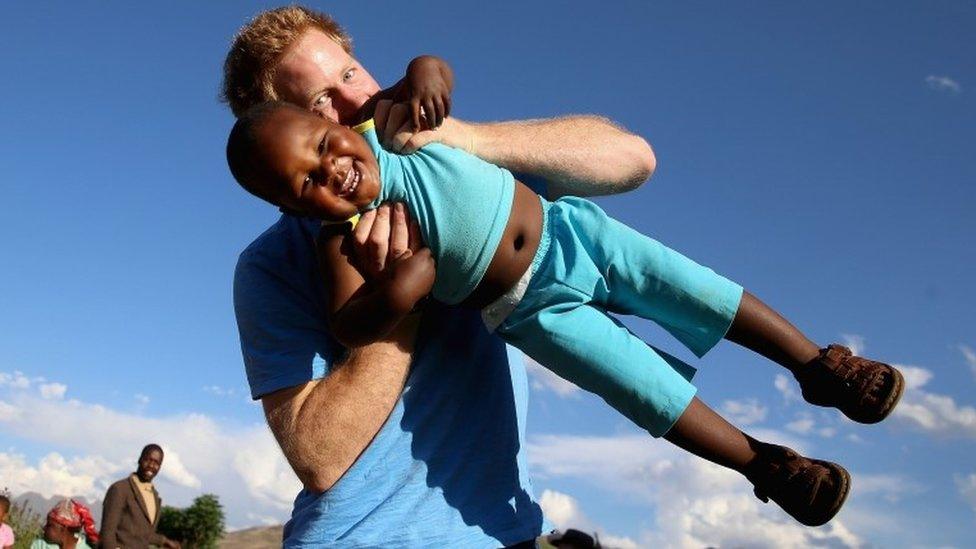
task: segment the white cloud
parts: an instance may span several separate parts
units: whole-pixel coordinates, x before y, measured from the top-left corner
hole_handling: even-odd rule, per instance
[[[837,434],[837,429],[832,426],[823,426],[819,425],[810,412],[801,412],[796,415],[794,420],[786,424],[785,427],[789,431],[804,435],[816,434],[824,438],[830,438]],[[827,416],[822,415],[822,419]]]
[[[29,463],[24,455],[0,453],[0,478],[5,486],[14,494],[30,491],[37,492],[47,498],[56,495],[82,496],[89,500],[101,499],[115,475],[126,469],[123,463],[114,463],[97,456],[67,459],[57,452],[51,452],[34,464]]]
[[[5,422],[9,422],[18,420],[21,414],[21,410],[17,407],[1,400],[0,401],[0,423]]]
[[[12,373],[0,372],[0,388],[5,387],[9,387],[13,389],[26,389],[30,387],[31,383],[30,379],[25,376],[21,371],[15,371]]]
[[[866,348],[864,336],[853,334],[841,334],[845,346],[849,347],[854,355],[862,356]]]
[[[599,537],[600,546],[609,549],[638,549],[640,546],[633,540],[628,537],[622,537],[610,535],[600,534]]]
[[[107,485],[134,469],[138,451],[149,441],[164,447],[165,459],[157,482],[168,504],[185,505],[202,492],[217,493],[227,510],[229,523],[247,524],[246,512],[275,516],[283,523],[300,486],[264,423],[246,426],[236,425],[200,414],[183,414],[161,417],[147,417],[73,399],[45,399],[32,390],[8,390],[0,404],[0,435],[7,440],[17,437],[59,449],[55,457],[49,456],[37,463],[30,463],[22,456],[7,456],[5,463],[11,470],[0,469],[0,479],[20,478],[27,479],[16,490],[48,490],[102,498]],[[6,387],[12,387],[12,376],[5,379]]]
[[[957,404],[953,398],[948,396],[929,392],[922,388],[933,378],[932,372],[926,369],[910,366],[897,365],[905,377],[906,389],[901,401],[892,414],[901,424],[930,433],[953,437],[976,438],[976,407]]]
[[[815,425],[815,421],[809,416],[804,416],[785,425],[788,430],[802,434],[809,434],[813,429]]]
[[[226,388],[215,385],[211,385],[209,386],[204,386],[202,391],[212,394],[216,396],[232,396],[236,394],[235,389],[230,388]]]
[[[582,390],[573,383],[562,378],[529,357],[523,354],[523,359],[528,373],[531,380],[531,386],[537,390],[546,390],[551,391],[563,398],[570,397],[577,397]]]
[[[141,393],[137,393],[133,397],[139,405],[143,406],[148,405],[150,401],[150,397]]]
[[[556,529],[561,530],[572,528],[583,531],[588,531],[592,529],[592,523],[581,510],[578,502],[575,498],[557,491],[546,489],[538,500],[546,518],[551,521]]]
[[[925,82],[929,88],[937,91],[955,94],[961,93],[962,89],[961,85],[955,80],[947,76],[933,75],[929,75],[925,78]]]
[[[976,511],[976,473],[963,477],[958,475],[955,480],[959,493],[963,498],[972,508],[975,513]]]
[[[840,518],[821,528],[812,529],[801,526],[773,504],[763,505],[751,492],[751,485],[739,475],[644,436],[594,437],[542,436],[530,440],[529,454],[534,474],[540,478],[569,477],[590,483],[616,495],[626,495],[653,505],[656,510],[656,529],[641,540],[641,545],[674,547],[735,546],[782,548],[819,546],[858,547],[862,545],[861,538],[849,530]],[[755,434],[760,438],[776,440],[798,448],[781,433],[767,432]]]
[[[722,406],[722,410],[727,419],[734,424],[739,425],[749,425],[763,421],[766,417],[768,412],[767,408],[759,404],[757,399],[752,398],[745,400],[725,400]]]
[[[903,496],[922,493],[925,489],[924,485],[902,476],[889,474],[855,474],[855,480],[858,497],[871,494],[880,496],[890,502],[898,502]]]
[[[546,517],[556,529],[564,531],[570,528],[586,532],[597,532],[603,547],[611,547],[623,549],[635,549],[639,546],[630,538],[609,534],[602,528],[595,524],[586,516],[577,500],[571,496],[549,489],[543,491],[539,503]]]
[[[66,385],[59,383],[47,383],[39,385],[39,390],[42,398],[50,400],[58,400],[63,399],[67,389]]]
[[[976,376],[976,353],[973,349],[966,345],[961,344],[957,347],[963,355],[965,360],[969,366],[974,376]]]
[[[784,374],[776,374],[774,382],[774,386],[780,393],[786,402],[795,401],[802,401],[802,398],[799,392],[794,388],[794,381],[792,380]]]

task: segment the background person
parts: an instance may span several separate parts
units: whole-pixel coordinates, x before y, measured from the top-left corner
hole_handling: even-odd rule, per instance
[[[148,444],[142,449],[135,472],[111,485],[106,494],[103,505],[101,537],[103,549],[117,549],[147,548],[150,544],[172,549],[180,549],[180,544],[156,532],[161,509],[161,499],[152,482],[162,466],[164,454],[162,448],[156,444]]]
[[[7,496],[0,494],[0,549],[9,549],[14,545],[15,541],[14,533],[12,529],[5,521],[10,510],[11,502]]]
[[[85,506],[73,500],[65,498],[53,507],[47,516],[43,531],[43,538],[35,539],[29,549],[51,549],[57,547],[64,549],[89,549],[93,546],[98,546],[99,536],[89,509]]]

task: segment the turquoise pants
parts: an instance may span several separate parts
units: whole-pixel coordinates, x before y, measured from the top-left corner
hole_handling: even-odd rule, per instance
[[[544,223],[542,241],[533,264],[534,271],[522,301],[497,329],[502,338],[557,374],[606,400],[610,405],[656,437],[665,434],[685,410],[697,391],[690,381],[696,370],[675,357],[647,345],[607,312],[639,316],[657,322],[700,358],[724,337],[736,313],[742,294],[742,287],[611,218],[598,205],[583,199],[568,197],[550,203],[543,199]]]

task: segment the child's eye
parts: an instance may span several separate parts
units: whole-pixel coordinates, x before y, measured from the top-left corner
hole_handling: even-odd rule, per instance
[[[324,153],[325,149],[326,141],[325,137],[323,137],[318,146],[318,154],[321,155]]]
[[[350,69],[344,73],[343,78],[343,82],[348,81],[352,79],[355,74],[356,70],[356,69],[352,68],[354,69]]]
[[[313,183],[312,177],[309,175],[307,175],[303,182],[302,191],[303,189],[303,191]]]

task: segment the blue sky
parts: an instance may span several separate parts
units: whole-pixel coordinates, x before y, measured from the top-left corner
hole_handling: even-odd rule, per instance
[[[852,499],[831,527],[803,530],[752,497],[747,484],[644,436],[593,397],[559,383],[534,366],[528,433],[537,493],[556,526],[581,525],[622,546],[806,546],[967,546],[976,517],[976,326],[971,281],[976,279],[976,168],[972,162],[976,140],[976,6],[966,2],[787,5],[774,2],[613,3],[417,2],[365,7],[359,2],[322,2],[353,34],[358,57],[381,83],[392,83],[417,53],[437,53],[453,63],[457,79],[454,115],[474,122],[597,112],[646,137],[656,149],[659,168],[653,179],[635,192],[598,202],[620,219],[734,279],[778,309],[819,342],[848,341],[875,357],[905,366],[911,386],[896,416],[879,426],[861,427],[797,400],[795,385],[770,363],[726,343],[698,362],[700,396],[748,430],[845,464],[855,476]],[[221,494],[232,526],[247,526],[286,517],[295,485],[247,394],[231,305],[230,280],[237,253],[277,215],[235,187],[224,165],[223,147],[232,116],[216,99],[223,56],[235,29],[268,3],[197,3],[135,6],[82,3],[8,5],[0,24],[0,121],[0,484],[19,490],[96,495],[127,470],[147,435],[171,447],[159,486],[168,503],[183,505],[204,491]],[[636,333],[684,358],[693,358],[655,327],[636,321]]]

